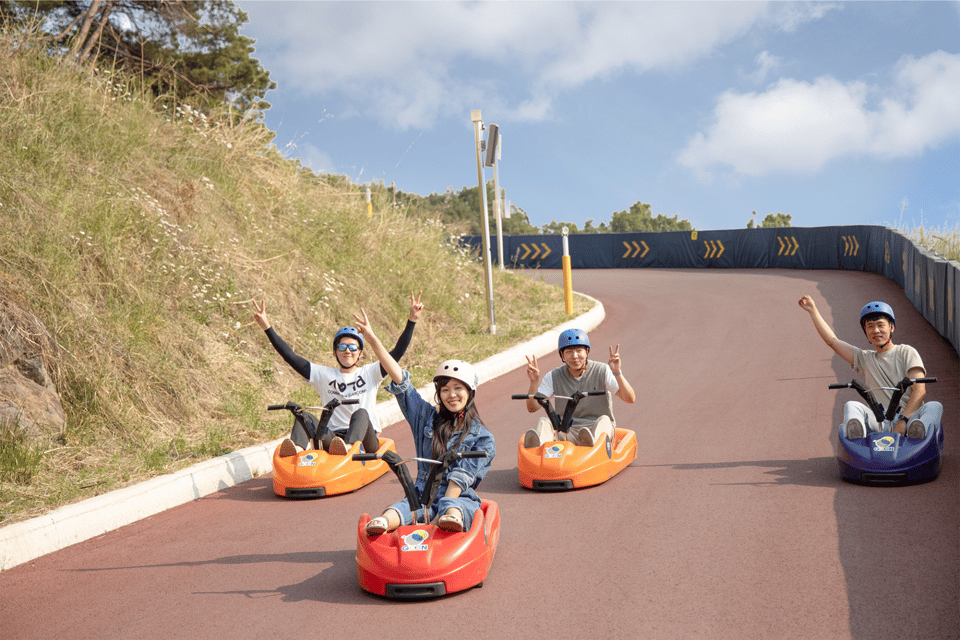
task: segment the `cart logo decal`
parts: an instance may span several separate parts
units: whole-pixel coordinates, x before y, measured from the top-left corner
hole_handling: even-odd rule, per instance
[[[885,436],[874,441],[874,451],[881,452],[888,452],[893,451],[894,438],[890,436]]]
[[[401,551],[425,551],[428,547],[425,542],[429,536],[429,532],[423,529],[418,529],[407,535],[401,536],[405,544],[401,547]]]
[[[311,452],[305,454],[299,458],[297,466],[315,466],[319,456],[319,452]]]
[[[557,442],[548,447],[545,448],[543,458],[558,458],[562,457],[565,447],[564,443],[560,442]]]

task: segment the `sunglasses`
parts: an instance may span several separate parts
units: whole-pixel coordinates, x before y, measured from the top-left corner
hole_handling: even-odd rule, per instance
[[[360,348],[358,344],[344,344],[342,343],[337,345],[337,350],[341,352],[345,352],[349,350],[351,352],[357,352]]]

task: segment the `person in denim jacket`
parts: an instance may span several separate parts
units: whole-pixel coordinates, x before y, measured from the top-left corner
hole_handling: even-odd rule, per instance
[[[487,458],[461,459],[453,463],[441,477],[427,516],[429,521],[445,531],[461,532],[470,528],[474,515],[481,505],[476,489],[489,470],[496,452],[494,436],[483,424],[474,401],[475,394],[479,381],[475,367],[461,360],[447,360],[440,365],[434,378],[438,408],[421,396],[411,382],[409,372],[401,369],[372,331],[365,311],[361,310],[361,316],[355,315],[356,326],[373,350],[392,381],[386,390],[395,395],[401,410],[413,433],[417,457],[436,459],[448,450],[485,451]],[[401,500],[387,508],[382,515],[371,520],[366,526],[367,535],[378,535],[414,522],[407,500]],[[431,464],[418,461],[417,478],[415,484],[418,494],[423,495]]]

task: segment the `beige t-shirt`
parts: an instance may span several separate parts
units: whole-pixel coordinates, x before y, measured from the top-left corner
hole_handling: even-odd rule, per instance
[[[864,375],[867,388],[872,391],[874,398],[881,401],[885,409],[892,398],[893,392],[879,387],[894,387],[905,377],[910,369],[919,368],[926,374],[922,360],[916,349],[908,345],[896,345],[888,352],[881,354],[874,349],[870,350],[854,348],[854,362],[852,367],[856,372]],[[900,407],[906,406],[913,389],[911,385],[901,399]]]

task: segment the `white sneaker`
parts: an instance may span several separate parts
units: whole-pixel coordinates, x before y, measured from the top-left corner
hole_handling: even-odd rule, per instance
[[[593,447],[596,442],[595,437],[592,431],[587,427],[580,429],[577,436],[579,446]]]
[[[858,420],[852,419],[848,421],[846,428],[846,435],[847,439],[860,439],[865,437],[865,426]]]
[[[914,420],[907,428],[906,434],[908,438],[917,439],[923,439],[925,436],[925,428],[922,422],[918,420]]]
[[[536,430],[530,429],[525,432],[524,439],[524,448],[537,448],[543,445]]]

